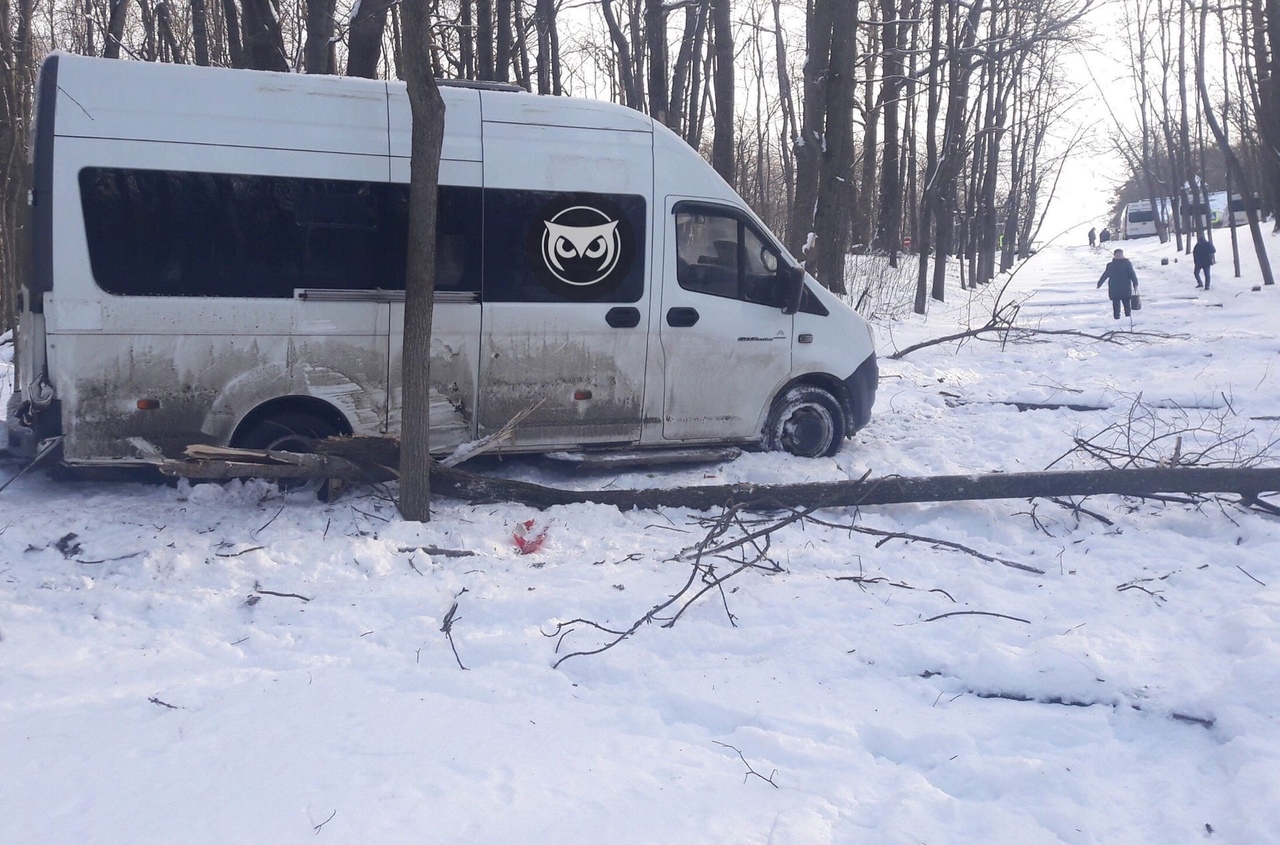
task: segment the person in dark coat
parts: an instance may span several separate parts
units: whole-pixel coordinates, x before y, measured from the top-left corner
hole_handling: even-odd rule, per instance
[[[1108,282],[1109,297],[1112,302],[1114,319],[1120,319],[1122,307],[1125,316],[1131,316],[1132,298],[1138,286],[1136,274],[1129,259],[1125,258],[1122,249],[1116,249],[1113,254],[1113,259],[1104,270],[1097,284],[1097,288],[1101,288],[1104,282]]]
[[[1194,269],[1194,274],[1197,288],[1203,287],[1207,291],[1210,287],[1210,267],[1215,261],[1216,247],[1202,236],[1198,236],[1197,241],[1192,250]],[[1200,276],[1203,270],[1203,280]]]
[[[1096,228],[1091,228],[1088,232],[1088,243],[1090,247],[1094,247],[1096,242],[1097,233]]]
[[[1104,244],[1110,241],[1111,237],[1111,233],[1109,229],[1104,227],[1101,231],[1099,238],[1100,243]]]

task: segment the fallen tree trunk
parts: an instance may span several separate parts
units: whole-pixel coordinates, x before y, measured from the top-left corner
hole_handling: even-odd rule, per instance
[[[1144,469],[917,477],[887,477],[852,481],[769,485],[741,484],[642,490],[573,491],[477,475],[455,469],[441,475],[440,494],[474,503],[494,501],[518,501],[539,507],[586,502],[613,505],[623,509],[677,507],[705,510],[731,503],[751,509],[870,506],[884,504],[1118,494],[1136,496],[1230,492],[1252,499],[1261,493],[1280,490],[1280,468],[1266,469],[1199,468]]]
[[[843,507],[928,502],[1103,495],[1153,496],[1165,494],[1235,493],[1252,500],[1262,493],[1280,491],[1280,468],[1230,468],[1190,467],[914,477],[895,476],[845,481],[790,484],[740,484],[658,489],[575,491],[477,474],[436,464],[432,469],[433,489],[440,495],[472,503],[514,501],[540,508],[577,503],[607,504],[623,509],[677,507],[706,510],[731,503],[757,510],[802,507]],[[159,467],[166,475],[205,479],[224,479],[238,477],[289,478],[337,478],[356,482],[387,481],[395,476],[383,458],[371,463],[336,454],[296,455],[235,450],[207,450],[200,460],[163,462]]]

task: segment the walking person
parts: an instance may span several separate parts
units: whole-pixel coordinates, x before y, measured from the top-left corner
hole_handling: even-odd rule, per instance
[[[1091,248],[1095,246],[1096,242],[1097,234],[1096,227],[1091,227],[1088,233],[1088,243]]]
[[[1109,229],[1104,227],[1101,231],[1099,238],[1100,244],[1105,244],[1110,241],[1111,237],[1111,233]]]
[[[1212,242],[1206,240],[1202,235],[1198,235],[1196,243],[1192,250],[1194,269],[1194,276],[1196,280],[1196,287],[1208,290],[1210,286],[1210,267],[1215,261],[1216,249]],[[1203,279],[1200,277],[1203,270]]]
[[[1111,299],[1114,319],[1120,319],[1122,307],[1125,316],[1131,316],[1132,300],[1138,286],[1136,274],[1129,259],[1125,258],[1122,249],[1115,249],[1112,258],[1104,270],[1096,287],[1101,288],[1104,282],[1108,283],[1109,298]]]

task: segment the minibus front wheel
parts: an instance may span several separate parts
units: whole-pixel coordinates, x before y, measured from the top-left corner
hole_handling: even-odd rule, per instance
[[[835,455],[841,448],[846,435],[846,419],[842,406],[836,397],[821,387],[801,384],[787,389],[776,399],[765,426],[764,438],[766,449],[784,451],[799,457],[826,457]]]

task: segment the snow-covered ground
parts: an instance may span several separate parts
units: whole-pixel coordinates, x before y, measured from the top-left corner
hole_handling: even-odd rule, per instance
[[[1219,496],[1192,503],[1095,496],[1078,512],[1046,500],[909,505],[816,513],[825,523],[935,538],[1042,571],[1042,575],[927,542],[906,542],[808,522],[776,531],[766,554],[781,570],[748,569],[681,610],[694,591],[609,651],[563,658],[602,646],[631,626],[686,585],[693,564],[680,552],[701,542],[715,513],[439,503],[430,525],[402,523],[384,491],[359,489],[328,505],[257,482],[188,487],[60,483],[32,474],[0,493],[0,842],[5,843],[723,843],[1266,843],[1280,838],[1280,521]],[[1116,322],[1095,282],[1107,257],[1086,247],[1048,247],[1018,271],[1000,301],[1021,301],[1019,325],[1084,333],[945,344],[889,360],[896,349],[987,321],[999,285],[968,294],[955,287],[928,314],[878,322],[882,380],[873,422],[833,459],[809,461],[757,453],[717,467],[579,476],[527,459],[503,462],[501,473],[549,484],[610,487],[814,480],[1094,467],[1077,443],[1141,453],[1148,465],[1175,453],[1202,462],[1277,461],[1280,291],[1251,289],[1260,279],[1252,257],[1236,280],[1223,232],[1213,290],[1195,291],[1188,259],[1152,241],[1122,243],[1136,261],[1144,309]],[[511,538],[527,519],[547,537],[539,551],[521,556]],[[431,556],[421,546],[471,551],[471,557]],[[1014,403],[1102,408],[1024,410]]]

